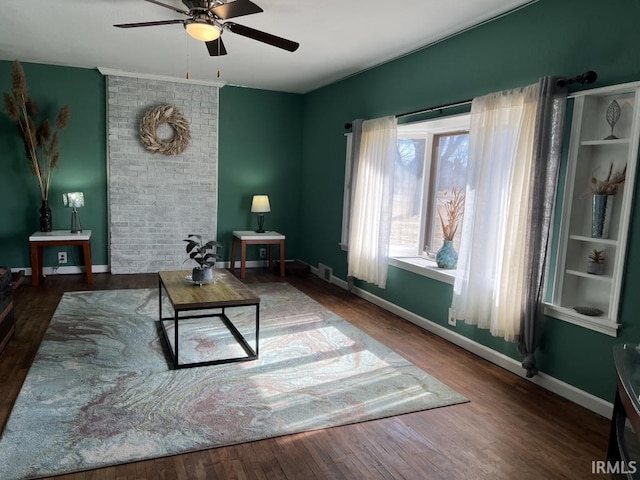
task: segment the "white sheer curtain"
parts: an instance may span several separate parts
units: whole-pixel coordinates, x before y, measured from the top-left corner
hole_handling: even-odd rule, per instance
[[[350,215],[348,252],[348,275],[374,284],[382,288],[386,285],[391,218],[395,157],[397,153],[397,128],[395,116],[363,121],[359,145],[353,145],[357,154],[354,158],[352,173],[352,193]],[[354,135],[356,142],[359,135]]]
[[[489,328],[492,334],[513,342],[518,339],[522,315],[525,276],[529,202],[531,197],[531,176],[539,85],[535,84],[527,87],[495,93],[474,99],[472,104],[466,191],[465,214],[452,305],[457,317],[482,328]]]

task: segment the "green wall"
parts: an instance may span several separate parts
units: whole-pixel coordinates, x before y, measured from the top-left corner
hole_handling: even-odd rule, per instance
[[[36,64],[22,63],[25,73],[30,96],[39,107],[42,115],[53,123],[60,108],[65,104],[70,104],[70,117],[68,127],[59,133],[60,164],[53,174],[49,200],[52,212],[54,230],[70,228],[71,212],[62,205],[62,192],[83,191],[85,195],[85,207],[80,210],[83,228],[92,231],[92,260],[95,265],[107,265],[107,238],[106,127],[105,79],[97,70],[80,69]],[[39,211],[41,200],[36,178],[30,171],[30,165],[23,153],[24,147],[17,133],[16,123],[5,114],[4,103],[0,115],[0,194],[2,198],[0,209],[0,264],[15,268],[30,266],[28,236],[39,229]],[[11,87],[10,75],[12,62],[0,61],[0,92],[9,92]],[[69,264],[79,264],[78,252],[73,248],[69,250]],[[55,264],[53,249],[48,249],[45,266]]]
[[[236,87],[226,86],[220,92],[218,239],[226,245],[224,257],[228,259],[233,230],[247,230],[256,228],[256,215],[249,212],[253,194],[269,194],[271,212],[265,214],[265,229],[278,231],[286,235],[287,258],[299,257],[298,216],[298,201],[300,193],[299,179],[301,174],[302,152],[302,96],[290,94]],[[256,247],[247,252],[248,258],[257,258]]]
[[[544,75],[573,76],[592,69],[598,73],[597,86],[640,80],[640,56],[637,52],[640,36],[637,21],[640,16],[640,3],[635,0],[541,0],[526,8],[422,50],[305,95],[301,210],[307,214],[300,221],[301,257],[313,266],[321,262],[334,268],[334,275],[346,280],[346,254],[339,247],[341,225],[345,146],[344,123],[356,118],[373,118],[467,99],[499,90],[531,84]],[[630,293],[640,287],[640,197],[636,195],[620,316],[623,327],[617,339],[548,317],[537,361],[542,371],[606,400],[612,400],[615,389],[615,376],[610,348],[617,342],[640,342],[640,301]],[[386,289],[382,290],[366,284],[358,285],[379,296],[447,328],[447,313],[452,293],[451,286],[391,266]],[[519,359],[514,346],[483,331],[460,323],[455,331],[501,353]]]
[[[252,194],[265,193],[270,196],[272,212],[265,215],[265,227],[285,233],[287,237],[287,256],[292,259],[299,254],[297,232],[299,184],[302,147],[302,96],[267,91],[225,86],[220,90],[219,123],[219,196],[218,239],[226,245],[221,254],[225,260],[229,258],[232,230],[255,228],[255,216],[249,212]],[[81,190],[85,193],[85,206],[80,212],[84,229],[92,230],[93,265],[108,265],[108,224],[106,148],[106,83],[104,77],[96,70],[23,63],[30,95],[44,113],[49,110],[52,121],[62,105],[69,103],[71,113],[69,125],[60,135],[60,163],[54,173],[50,195],[54,229],[65,229],[70,227],[70,211],[62,206],[62,192]],[[31,174],[15,124],[2,109],[0,114],[0,189],[3,199],[0,211],[0,264],[15,268],[30,266],[28,236],[39,229],[38,212],[41,200],[35,177]],[[0,61],[0,92],[10,92],[10,74],[12,62]],[[79,265],[79,252],[69,247],[69,265]],[[45,265],[56,265],[55,251],[47,248]],[[257,253],[252,250],[248,253],[249,258],[257,258]]]
[[[249,211],[252,194],[270,194],[272,212],[266,215],[265,227],[287,233],[287,258],[299,258],[314,266],[321,262],[333,267],[336,276],[346,279],[346,254],[339,247],[342,212],[345,146],[344,123],[356,118],[372,118],[466,99],[507,88],[531,84],[544,75],[575,75],[591,69],[599,73],[598,86],[640,80],[640,30],[635,26],[640,15],[640,3],[635,0],[541,0],[531,6],[422,50],[302,96],[227,86],[220,91],[219,188],[218,237],[226,246],[223,256],[228,260],[232,230],[253,228],[255,219]],[[97,71],[23,63],[32,97],[44,108],[55,112],[66,102],[72,107],[69,127],[62,132],[60,168],[55,172],[51,194],[55,228],[66,229],[71,217],[58,200],[64,191],[82,189],[88,197],[82,215],[84,228],[93,230],[94,265],[107,264],[107,212],[105,80]],[[548,317],[538,359],[542,371],[607,400],[612,400],[615,384],[611,345],[620,342],[640,342],[640,297],[631,295],[640,285],[640,198],[636,196],[620,315],[623,328],[616,339]],[[13,122],[2,112],[0,116],[0,264],[16,268],[29,266],[27,236],[37,229],[40,200],[35,178],[30,174]],[[377,295],[448,328],[446,320],[451,297],[451,286],[391,266],[386,290],[360,285]],[[455,331],[516,359],[515,347],[477,328],[458,324]],[[10,89],[10,62],[0,61],[0,92]]]

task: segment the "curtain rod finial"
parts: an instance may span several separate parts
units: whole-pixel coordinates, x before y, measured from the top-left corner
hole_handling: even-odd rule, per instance
[[[597,78],[597,73],[594,71],[589,71],[572,78],[561,78],[556,81],[556,86],[562,88],[574,83],[578,83],[581,85],[594,83]]]

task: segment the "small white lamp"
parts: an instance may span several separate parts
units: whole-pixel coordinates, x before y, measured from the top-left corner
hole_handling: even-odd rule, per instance
[[[79,214],[77,208],[84,207],[84,197],[83,192],[72,192],[70,193],[63,193],[63,200],[64,206],[68,208],[72,208],[71,225],[71,233],[82,233],[82,227]]]
[[[257,219],[257,224],[258,228],[254,231],[259,233],[263,233],[266,231],[263,229],[264,219],[264,213],[270,212],[270,206],[269,199],[267,195],[254,195],[252,201],[251,212],[258,214]]]

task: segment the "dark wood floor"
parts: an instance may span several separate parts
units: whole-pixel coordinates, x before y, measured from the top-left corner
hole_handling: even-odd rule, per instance
[[[607,477],[592,474],[592,461],[605,460],[609,426],[608,420],[485,361],[371,304],[309,274],[305,276],[286,278],[290,283],[470,399],[469,403],[357,424],[112,467],[58,477],[68,479],[366,479],[591,479]],[[18,331],[0,360],[0,429],[4,426],[50,319],[62,295],[65,291],[157,287],[156,275],[122,275],[96,274],[91,288],[84,284],[84,277],[77,275],[49,277],[37,288],[26,282],[13,292]],[[267,271],[249,271],[245,283],[281,280]]]

